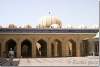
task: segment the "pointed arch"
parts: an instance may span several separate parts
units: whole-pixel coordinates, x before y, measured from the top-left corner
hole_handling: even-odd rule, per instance
[[[6,53],[5,51],[6,57],[8,57],[8,53],[10,49],[11,47],[12,49],[13,50],[15,55],[13,56],[16,57],[16,45],[17,45],[16,41],[12,39],[8,39],[6,42]]]
[[[47,42],[45,40],[41,39],[37,41],[38,45],[35,46],[41,46],[39,48],[37,47],[38,48],[37,51],[37,57],[47,57]]]
[[[72,56],[76,56],[76,43],[73,39],[69,39],[69,41],[72,45]]]
[[[32,44],[30,40],[26,39],[24,39],[21,43],[21,56],[25,58],[32,57]]]
[[[56,56],[61,57],[62,55],[62,44],[60,40],[58,39],[53,40],[53,43],[51,45],[52,52],[51,50],[52,53],[52,56]]]

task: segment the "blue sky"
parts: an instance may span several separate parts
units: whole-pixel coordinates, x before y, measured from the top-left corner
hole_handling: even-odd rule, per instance
[[[19,25],[31,24],[33,27],[37,25],[38,24],[39,24],[38,20],[39,20],[41,16],[46,16],[50,15],[48,13],[49,10],[52,10],[52,15],[56,15],[56,16],[60,17],[61,20],[63,24],[83,24],[87,25],[92,24],[98,24],[99,22],[99,4],[98,0],[0,0],[0,25],[14,24]]]

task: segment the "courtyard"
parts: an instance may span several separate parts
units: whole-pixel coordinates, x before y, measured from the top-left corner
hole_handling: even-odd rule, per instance
[[[14,58],[13,61],[13,65],[11,66],[82,66],[80,65],[85,66],[98,66],[99,64],[99,57],[97,56],[89,56],[85,57],[68,57],[54,58]],[[10,64],[11,63],[7,62],[3,64],[1,65],[3,66],[10,66]]]

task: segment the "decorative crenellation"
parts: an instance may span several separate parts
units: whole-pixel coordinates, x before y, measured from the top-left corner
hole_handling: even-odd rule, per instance
[[[82,25],[84,24],[78,25],[72,25],[66,24],[68,25],[63,25],[62,28],[67,29],[99,29],[99,25]]]
[[[37,25],[36,27],[32,27],[32,25],[28,24],[20,26],[18,26],[14,24],[10,24],[5,27],[1,25],[0,24],[0,28],[6,28],[15,29],[16,28],[23,29],[21,28],[28,29],[34,28],[39,29],[49,29],[47,28],[52,29],[99,29],[99,25],[82,25],[84,24],[78,25],[70,25],[70,24],[59,26],[59,24],[52,24],[48,27],[44,27],[40,25],[42,24]]]

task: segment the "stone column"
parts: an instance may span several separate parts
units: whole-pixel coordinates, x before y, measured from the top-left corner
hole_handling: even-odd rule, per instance
[[[65,51],[67,52],[65,52],[66,56],[72,56],[72,43],[68,41],[66,41],[66,47],[65,45],[66,49]]]
[[[67,56],[66,53],[67,53],[66,48],[66,42],[65,39],[62,43],[62,55],[63,57]]]
[[[17,46],[16,44],[17,50],[16,49],[17,58],[19,58],[21,57],[21,42],[18,42]]]
[[[36,57],[36,42],[34,42],[36,41],[32,42],[32,56],[33,58]]]
[[[48,42],[47,45],[47,57],[51,57],[52,56],[51,53],[51,41],[50,40],[46,41]]]
[[[54,55],[55,57],[58,56],[57,49],[58,51],[57,46],[56,42],[55,41],[54,44]]]
[[[81,48],[80,45],[81,47],[81,42],[83,41],[79,40],[76,40],[76,56],[79,57],[81,56]]]
[[[5,42],[2,42],[1,45],[1,57],[6,57],[7,54],[5,54],[6,50],[6,47]]]

